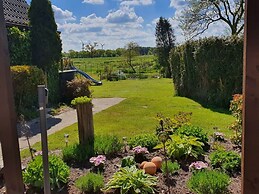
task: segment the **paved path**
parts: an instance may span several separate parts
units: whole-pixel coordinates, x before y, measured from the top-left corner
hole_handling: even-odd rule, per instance
[[[56,116],[52,116],[48,117],[47,122],[48,131],[48,135],[52,134],[60,130],[77,122],[77,119],[76,110],[71,110]],[[124,100],[124,98],[96,98],[98,99],[93,99],[93,103],[94,107],[93,108],[93,114],[97,113],[108,108],[117,104]],[[36,119],[28,123],[30,125],[33,135],[30,139],[31,146],[37,142],[41,141],[40,131],[39,126],[39,119]],[[28,147],[28,145],[25,137],[21,137],[20,136],[19,141],[20,150],[24,149]],[[2,156],[1,143],[0,146],[0,169],[3,165]]]

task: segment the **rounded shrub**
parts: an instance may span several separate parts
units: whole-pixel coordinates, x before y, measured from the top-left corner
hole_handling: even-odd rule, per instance
[[[95,136],[94,143],[94,150],[97,155],[103,154],[101,155],[111,156],[116,154],[120,151],[121,151],[123,145],[120,141],[118,137],[114,135],[102,135],[98,136]]]
[[[99,193],[102,187],[103,189],[104,185],[104,177],[102,175],[93,173],[89,173],[77,179],[75,183],[76,187],[80,189],[81,191],[82,192],[91,194],[95,193]]]
[[[62,149],[62,153],[63,159],[66,163],[70,164],[74,163],[81,164],[89,160],[89,158],[93,156],[95,154],[87,147],[91,145],[87,145],[73,144],[74,145],[70,145]]]
[[[218,168],[230,174],[232,174],[240,171],[241,169],[241,158],[239,154],[233,151],[227,151],[221,150],[223,151],[216,151],[211,153],[209,157],[209,158],[211,161],[211,166],[214,168]]]
[[[159,142],[159,141],[156,135],[150,134],[139,134],[141,135],[137,135],[133,137],[128,140],[128,144],[131,148],[139,146],[144,147],[146,147],[150,152]]]
[[[11,66],[11,74],[13,85],[14,91],[15,105],[17,112],[23,114],[26,118],[30,117],[30,116],[29,112],[36,111],[38,97],[37,92],[37,86],[41,84],[44,84],[44,74],[42,70],[34,66],[28,66],[25,65],[21,66]]]
[[[193,192],[197,194],[221,194],[225,193],[230,182],[230,179],[228,175],[224,173],[216,171],[212,171],[204,170],[205,171],[200,171],[196,173],[194,173],[188,181],[187,184],[188,188]]]
[[[50,181],[51,189],[60,188],[65,184],[67,183],[69,174],[69,168],[59,157],[55,156],[49,156],[49,169]],[[32,187],[38,188],[42,189],[44,187],[43,166],[42,156],[38,156],[28,164],[28,166],[23,173],[23,178],[25,183]]]
[[[67,82],[66,95],[66,96],[68,99],[72,99],[83,96],[91,97],[90,85],[91,85],[89,80],[84,78],[75,78],[72,80]]]

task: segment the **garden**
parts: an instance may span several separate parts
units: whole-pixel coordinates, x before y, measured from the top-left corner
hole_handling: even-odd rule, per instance
[[[94,139],[93,150],[91,143],[85,144],[79,144],[77,143],[66,146],[61,150],[53,150],[50,159],[50,163],[51,189],[60,193],[205,193],[240,193],[240,185],[241,181],[240,174],[241,163],[240,152],[240,148],[234,141],[230,141],[223,133],[216,131],[210,136],[205,132],[203,128],[192,125],[191,122],[192,113],[180,112],[171,118],[165,116],[161,114],[156,115],[157,124],[154,128],[154,133],[135,135],[129,138],[127,137],[119,138],[115,135],[96,135]],[[42,163],[40,152],[35,154],[34,160],[25,159],[24,162],[28,162],[28,166],[23,173],[24,181],[28,187],[28,193],[40,192],[43,186]],[[237,104],[233,101],[233,107]]]
[[[128,98],[119,104],[99,113],[94,116],[94,144],[79,144],[78,137],[78,124],[73,125],[49,136],[51,188],[53,193],[166,193],[221,193],[225,192],[240,193],[241,178],[240,173],[240,145],[238,141],[240,126],[240,105],[242,98],[236,94],[231,104],[231,110],[235,119],[231,115],[206,108],[190,99],[174,96],[170,90],[172,81],[168,79],[146,79],[144,80],[124,80],[117,82],[106,82],[100,87],[91,87],[93,91],[92,96],[97,97],[108,97],[112,96]],[[27,193],[42,193],[43,183],[42,162],[39,142],[32,147],[39,152],[33,153],[33,160],[30,156],[29,150],[22,151],[22,164],[27,167],[23,172],[24,182],[26,183]],[[152,91],[159,88],[161,102],[157,102],[157,96]],[[175,107],[169,110],[165,110],[160,103]],[[69,134],[68,138],[64,139],[64,134]],[[207,116],[206,120],[201,118]]]

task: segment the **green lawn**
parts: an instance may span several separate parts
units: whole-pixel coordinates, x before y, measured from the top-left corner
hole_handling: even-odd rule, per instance
[[[93,93],[93,97],[123,97],[127,99],[117,105],[107,109],[94,115],[95,134],[114,134],[120,137],[126,136],[129,137],[136,134],[145,133],[154,133],[157,124],[156,115],[158,112],[171,117],[180,111],[190,112],[194,113],[191,120],[192,124],[202,127],[211,135],[213,132],[213,127],[218,127],[223,132],[229,136],[231,134],[227,127],[235,120],[231,115],[217,112],[203,107],[196,102],[187,98],[174,96],[173,84],[171,79],[146,79],[142,80],[128,80],[113,82],[108,82],[104,81],[102,86],[98,86],[92,87]],[[50,150],[59,149],[65,146],[64,135],[66,133],[70,134],[69,141],[70,144],[76,142],[78,137],[77,132],[77,123],[49,136],[49,146]],[[41,145],[38,142],[34,147],[39,150]],[[22,151],[23,156],[28,155],[28,151]]]

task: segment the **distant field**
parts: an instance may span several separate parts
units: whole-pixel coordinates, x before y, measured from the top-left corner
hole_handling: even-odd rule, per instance
[[[108,68],[113,72],[120,70],[127,74],[128,73],[132,71],[132,69],[127,65],[124,57],[102,57],[98,58],[73,58],[72,60],[74,65],[78,68],[92,76],[97,79],[99,78],[99,73],[104,71],[105,68]],[[152,55],[145,55],[143,56],[138,56],[133,58],[132,63],[137,73],[154,74],[158,72],[155,68],[156,60],[155,62],[155,57]]]

